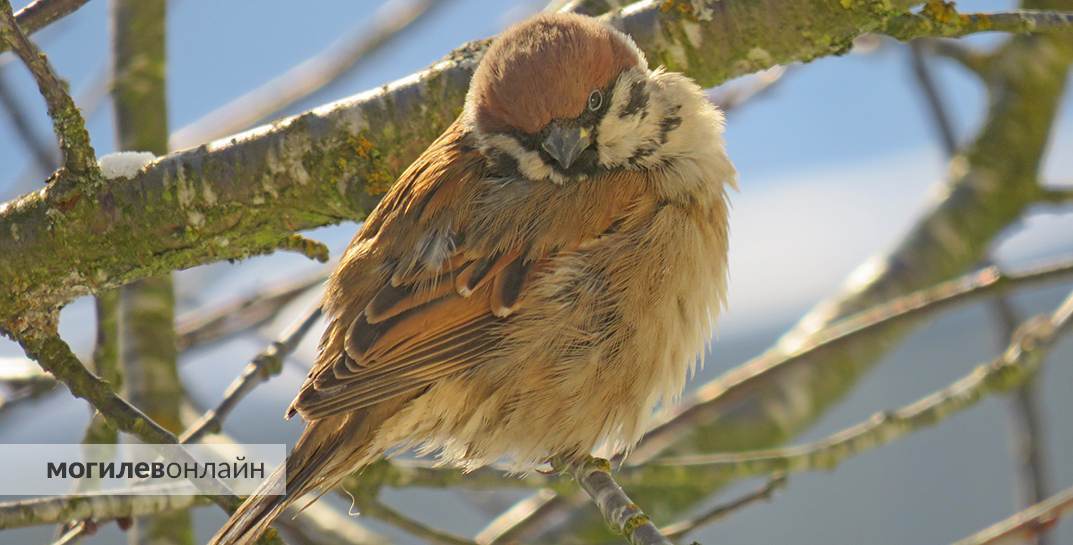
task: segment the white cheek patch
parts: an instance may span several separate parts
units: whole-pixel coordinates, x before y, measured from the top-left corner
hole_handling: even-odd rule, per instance
[[[515,159],[520,173],[529,180],[549,180],[561,186],[566,180],[561,174],[546,164],[539,154],[524,147],[517,140],[510,136],[502,134],[485,135],[481,140],[482,151],[489,148],[506,154]]]
[[[626,166],[645,166],[638,162],[631,162],[638,150],[658,144],[660,135],[660,119],[663,113],[663,106],[655,102],[658,98],[647,81],[649,77],[647,71],[641,68],[632,68],[620,76],[612,92],[612,101],[598,128],[598,155],[600,164],[605,167]],[[648,97],[645,106],[622,117],[631,99],[631,89],[636,84],[645,85]]]

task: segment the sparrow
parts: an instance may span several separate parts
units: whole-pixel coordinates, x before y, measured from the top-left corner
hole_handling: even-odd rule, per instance
[[[251,495],[211,540],[214,545],[251,544],[287,506],[309,492],[324,493],[348,475],[390,453],[412,450],[466,470],[501,461],[517,472],[533,469],[553,458],[570,461],[596,451],[621,452],[636,444],[657,405],[672,403],[695,368],[725,302],[728,241],[728,188],[735,185],[735,171],[724,149],[723,116],[692,80],[678,73],[649,68],[644,55],[627,35],[595,19],[573,14],[544,14],[512,27],[492,42],[472,77],[462,114],[400,177],[362,224],[326,285],[322,306],[328,321],[315,363],[286,415],[300,415],[308,424],[285,464],[286,496]]]

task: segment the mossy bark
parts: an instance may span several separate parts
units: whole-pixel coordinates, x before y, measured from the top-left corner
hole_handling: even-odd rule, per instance
[[[126,151],[148,151],[158,155],[166,154],[168,136],[166,82],[166,0],[114,0],[112,4],[114,71],[112,94],[120,149]],[[170,271],[148,278],[140,279],[120,288],[120,335],[125,397],[149,417],[174,434],[182,433],[181,407],[184,396],[178,372],[174,317],[174,291]],[[155,515],[135,518],[128,542],[150,545],[193,545],[191,513],[187,510],[174,510]]]
[[[273,251],[287,236],[295,231],[363,217],[406,165],[458,115],[472,70],[484,44],[460,49],[426,71],[396,83],[231,138],[166,156],[131,180],[115,180],[98,185],[76,184],[64,192],[51,188],[23,196],[0,207],[0,253],[10,257],[0,263],[0,329],[14,334],[41,320],[75,297],[177,269]],[[845,52],[854,37],[878,28],[916,2],[856,2],[764,0],[704,2],[705,9],[688,11],[675,2],[651,3],[610,19],[633,35],[653,63],[684,71],[706,86],[776,64]]]

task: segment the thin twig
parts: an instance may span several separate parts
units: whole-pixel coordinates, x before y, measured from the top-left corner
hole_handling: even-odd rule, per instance
[[[1041,419],[1038,408],[1038,377],[1032,377],[1010,394],[1011,427],[1010,434],[1014,447],[1014,458],[1018,465],[1019,499],[1022,505],[1031,505],[1043,499],[1047,482]],[[938,133],[948,160],[957,153],[957,140],[949,114],[925,57],[926,44],[918,40],[910,43],[913,73],[929,107],[932,124]],[[1021,321],[1007,296],[1001,293],[990,301],[989,305],[998,322],[996,330],[1000,350],[1012,336]],[[1034,545],[1049,545],[1043,538],[1034,541]]]
[[[77,10],[89,0],[34,0],[15,14],[18,25],[28,34],[32,34]],[[7,49],[0,45],[0,53]]]
[[[671,541],[663,535],[641,508],[632,501],[615,481],[611,474],[611,467],[609,461],[591,456],[569,468],[575,479],[593,501],[607,523],[615,533],[621,534],[630,545],[671,545]]]
[[[374,15],[371,22],[365,23],[347,36],[323,51],[288,70],[261,86],[237,98],[173,133],[170,138],[171,147],[176,150],[190,147],[246,129],[312,94],[355,69],[361,61],[388,44],[402,32],[426,16],[434,13],[434,8],[443,4],[443,0],[396,0],[384,4]]]
[[[952,60],[958,63],[964,68],[977,75],[983,75],[987,72],[991,56],[961,41],[951,39],[929,38],[922,38],[912,42],[922,44],[931,54]]]
[[[669,539],[674,539],[684,536],[721,519],[739,510],[761,501],[769,501],[777,490],[786,486],[787,480],[786,476],[778,473],[759,488],[729,502],[717,506],[696,517],[671,524],[660,530]]]
[[[149,495],[137,495],[100,494],[96,495],[65,496],[36,498],[0,503],[0,529],[6,529],[60,523],[72,520],[109,520],[119,518],[162,513],[211,503],[208,497],[185,494]]]
[[[311,289],[320,285],[326,278],[326,271],[319,271],[311,275],[269,286],[265,289],[248,296],[227,301],[217,306],[190,312],[179,317],[176,326],[178,348],[182,350],[204,346],[228,337],[262,326],[274,318],[282,308]]]
[[[1018,467],[1018,499],[1021,505],[1026,508],[1043,500],[1046,496],[1048,480],[1042,419],[1039,408],[1039,390],[1040,376],[1035,376],[1010,394],[1010,433],[1014,460]],[[1002,339],[1010,338],[1020,321],[1018,314],[1011,301],[1005,297],[997,297],[991,304],[993,314],[998,322],[996,328]],[[1042,534],[1029,542],[1037,545],[1048,545],[1049,540]]]
[[[66,84],[56,75],[47,58],[26,36],[16,23],[9,0],[0,0],[0,40],[6,42],[31,72],[46,103],[60,147],[64,156],[64,164],[69,173],[76,175],[93,174],[98,172],[97,163],[90,139],[80,112],[67,91]]]
[[[1068,205],[1073,204],[1073,188],[1064,187],[1054,188],[1050,188],[1044,187],[1039,201],[1046,204],[1061,205]]]
[[[783,81],[785,75],[790,71],[790,67],[780,65],[749,76],[746,82],[729,84],[709,94],[709,99],[725,113],[738,109],[746,103],[770,92],[779,82]]]
[[[57,154],[51,142],[41,138],[36,132],[25,114],[25,109],[18,101],[13,91],[9,88],[2,72],[0,72],[0,104],[6,111],[12,126],[19,139],[29,150],[33,158],[33,164],[43,172],[49,172],[53,170],[58,158]]]
[[[316,502],[304,507],[299,517],[297,514],[298,508],[291,508],[275,522],[286,534],[289,542],[299,545],[391,545],[390,540],[358,523],[355,517],[348,516],[335,508],[322,502]]]
[[[973,372],[943,389],[895,411],[877,413],[869,420],[838,432],[814,443],[782,449],[723,454],[688,456],[655,460],[649,464],[658,467],[704,466],[709,469],[740,477],[781,471],[791,472],[833,469],[846,458],[883,445],[912,432],[935,425],[952,415],[973,406],[988,395],[1019,387],[1033,376],[1058,338],[1073,327],[1073,292],[1050,316],[1039,316],[1022,324],[1001,356],[976,368]]]
[[[440,545],[474,545],[473,541],[433,528],[411,518],[397,511],[376,499],[372,499],[361,503],[360,507],[363,514],[376,518],[403,530],[412,535],[421,539],[425,542]]]
[[[769,369],[786,367],[796,361],[801,361],[838,348],[867,335],[880,334],[882,330],[932,315],[957,305],[976,301],[1011,290],[1073,278],[1073,261],[1065,260],[1015,273],[1002,273],[994,267],[989,267],[934,286],[902,296],[862,311],[841,320],[812,335],[799,346],[774,359],[762,355],[734,368],[718,380],[701,389],[694,402],[677,410],[662,423],[647,433],[631,457],[630,464],[642,463],[675,439],[682,430],[689,429],[708,407],[725,406],[751,395],[758,380]]]
[[[910,57],[913,73],[923,96],[928,107],[932,124],[939,136],[945,155],[949,157],[955,154],[958,148],[957,137],[947,110],[944,106],[943,101],[933,75],[927,64],[924,52],[924,44],[915,41],[910,43]]]
[[[475,537],[474,541],[479,545],[496,545],[504,543],[525,542],[524,537],[520,534],[526,528],[525,521],[531,519],[551,510],[558,510],[569,499],[548,489],[540,489],[533,494],[521,501],[517,502],[486,525]]]
[[[220,403],[214,408],[208,411],[182,435],[180,442],[185,444],[199,441],[207,434],[218,432],[221,428],[223,420],[231,413],[240,401],[256,387],[281,371],[284,361],[297,347],[321,315],[321,307],[318,305],[251,361],[240,376],[228,387]]]
[[[1073,486],[975,534],[956,542],[954,545],[997,545],[1017,542],[1023,538],[1041,534],[1054,526],[1059,518],[1073,511]]]

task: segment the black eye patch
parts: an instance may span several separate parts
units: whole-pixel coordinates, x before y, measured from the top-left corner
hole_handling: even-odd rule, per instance
[[[646,91],[644,81],[636,81],[630,88],[629,93],[629,100],[622,108],[617,115],[621,118],[631,116],[643,111],[646,107],[648,102],[648,94]]]

